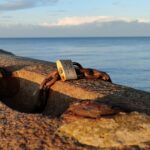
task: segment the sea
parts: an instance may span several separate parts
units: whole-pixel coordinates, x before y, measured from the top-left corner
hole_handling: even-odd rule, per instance
[[[111,76],[113,83],[119,84],[150,92],[150,37],[86,37],[64,38],[59,38],[0,38],[0,49],[6,50],[20,56],[28,57],[41,60],[52,61],[54,62],[59,59],[70,59],[77,62],[81,63],[85,67],[89,68],[93,68],[107,72]]]

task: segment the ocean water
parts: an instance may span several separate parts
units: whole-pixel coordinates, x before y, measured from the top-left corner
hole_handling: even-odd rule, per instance
[[[111,37],[106,38],[0,38],[0,49],[3,49],[12,52],[17,55],[22,56],[44,60],[51,61],[55,61],[58,59],[71,59],[74,61],[80,62],[83,66],[88,67],[95,68],[104,71],[108,72],[112,79],[114,83],[120,84],[143,90],[150,92],[150,37],[119,37],[115,38]]]

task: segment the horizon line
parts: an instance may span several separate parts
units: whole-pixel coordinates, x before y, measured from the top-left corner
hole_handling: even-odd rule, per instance
[[[12,36],[8,37],[0,37],[0,39],[11,38],[9,39],[18,38],[150,38],[150,34],[149,36],[55,36],[57,37],[53,36],[54,37],[49,36],[45,36],[39,37],[41,36],[37,37],[32,36],[34,37],[30,36],[32,37],[28,36],[30,37],[24,37],[22,36],[18,37],[20,36],[16,37],[10,37]]]

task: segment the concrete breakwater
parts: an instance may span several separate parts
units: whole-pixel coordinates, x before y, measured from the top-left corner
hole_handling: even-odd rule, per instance
[[[50,88],[48,102],[42,114],[37,114],[35,110],[39,102],[38,93],[39,89],[39,85],[50,71],[56,69],[55,63],[43,61],[20,57],[11,54],[4,51],[0,51],[0,67],[4,67],[8,70],[12,72],[12,74],[7,86],[7,92],[4,88],[0,90],[1,101],[0,106],[0,148],[3,149],[39,149],[107,149],[137,149],[135,148],[148,149],[150,146],[150,93],[137,90],[119,85],[113,84],[99,80],[84,80],[86,79],[68,81],[64,82],[58,81]],[[91,102],[91,104],[88,111],[93,114],[98,114],[100,111],[97,106],[101,106],[103,110],[105,106],[109,107],[106,111],[110,108],[112,111],[116,109],[119,112],[93,118],[83,115],[82,108],[78,109],[75,105],[79,105],[84,101]],[[17,89],[11,97],[13,89]],[[73,108],[79,110],[78,112],[74,112]],[[0,79],[3,83],[3,79]],[[6,93],[5,96],[2,94]]]

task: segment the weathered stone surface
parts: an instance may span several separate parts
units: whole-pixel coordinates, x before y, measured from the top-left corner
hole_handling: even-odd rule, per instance
[[[82,80],[65,81],[67,82],[58,81],[52,86],[50,94],[51,95],[45,112],[49,114],[53,113],[54,115],[61,114],[68,105],[68,102],[73,100],[94,100],[116,107],[118,107],[127,111],[138,111],[150,114],[150,93],[137,90],[131,88],[113,84],[99,80],[90,80],[80,79]],[[53,63],[42,61],[24,58],[10,55],[0,54],[0,67],[6,67],[8,70],[13,71],[14,76],[20,80],[20,90],[24,92],[20,92],[18,92],[24,95],[17,95],[17,97],[21,97],[25,98],[28,96],[28,100],[26,99],[26,103],[27,107],[31,106],[28,111],[32,110],[37,102],[37,98],[38,94],[37,93],[39,85],[48,73],[56,68],[55,64]],[[22,101],[20,102],[25,102],[23,98]],[[24,93],[27,90],[26,94]]]
[[[99,80],[84,80],[86,79],[61,82],[63,81],[57,81],[51,88],[47,105],[44,111],[45,115],[39,114],[28,114],[34,111],[39,102],[38,94],[39,90],[39,85],[50,71],[57,69],[54,63],[19,57],[0,52],[0,67],[4,67],[13,72],[12,77],[19,82],[19,89],[17,94],[12,97],[1,99],[0,106],[0,149],[57,149],[67,150],[74,149],[89,150],[100,149],[150,149],[149,144],[150,146],[150,93],[137,90],[131,88],[113,84]],[[82,111],[84,107],[74,107],[74,102],[80,103],[82,100],[94,102],[94,105],[90,105],[87,110]],[[102,110],[114,111],[114,107],[122,112],[112,113],[101,116]],[[15,83],[13,83],[8,91],[12,88]],[[75,112],[70,108],[76,108]],[[69,118],[69,122],[65,120]],[[22,112],[29,112],[27,113],[20,113]],[[98,109],[102,107],[104,109]],[[67,112],[73,112],[68,114]],[[62,116],[59,119],[58,116]]]
[[[69,108],[67,108],[67,109],[63,114],[63,121],[65,117],[66,118],[67,123],[70,119],[67,121],[67,117],[72,118],[72,116],[75,116],[85,118],[91,118],[95,119],[99,118],[103,116],[107,116],[114,115],[118,113],[119,113],[120,110],[111,108],[109,106],[92,101],[78,101],[80,102],[75,102],[71,104]]]
[[[120,113],[116,115],[108,117],[103,117],[98,119],[82,118],[77,118],[71,122],[69,124],[68,122],[61,126],[58,131],[61,136],[71,137],[77,140],[81,143],[86,145],[90,145],[99,148],[113,149],[114,148],[122,149],[126,147],[130,148],[135,147],[143,148],[147,149],[150,148],[150,117],[136,112],[135,112],[127,114],[125,113]]]
[[[21,113],[13,110],[7,107],[7,106],[0,102],[0,149],[3,150],[66,150],[73,149],[82,150],[83,147],[79,145],[74,143],[73,141],[69,140],[67,142],[63,141],[62,143],[62,140],[66,138],[64,138],[60,139],[59,137],[55,135],[56,129],[60,126],[60,122],[58,118],[53,119],[48,116],[44,116],[41,114],[31,114]],[[84,147],[86,148],[84,149],[90,149],[88,148]]]

